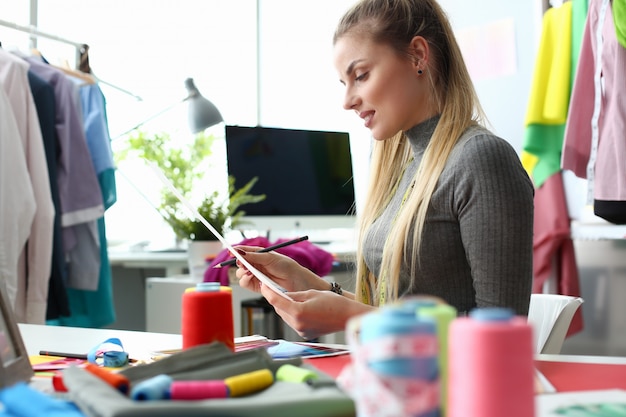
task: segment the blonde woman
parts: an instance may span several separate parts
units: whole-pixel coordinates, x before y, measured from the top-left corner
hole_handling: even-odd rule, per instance
[[[451,27],[442,9],[435,0],[361,0],[339,22],[334,38],[334,62],[345,91],[344,108],[356,112],[375,139],[370,164],[371,177],[365,206],[359,214],[356,290],[354,294],[333,286],[287,257],[274,253],[253,253],[257,248],[239,247],[238,251],[252,264],[288,291],[291,301],[264,287],[240,263],[236,274],[242,286],[262,293],[285,321],[303,337],[310,338],[344,329],[348,319],[406,295],[423,295],[439,297],[463,314],[476,307],[499,306],[512,308],[518,314],[527,315],[532,282],[533,186],[512,146],[483,127],[483,114]]]

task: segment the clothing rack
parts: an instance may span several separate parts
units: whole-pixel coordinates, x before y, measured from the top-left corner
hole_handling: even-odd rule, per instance
[[[73,46],[76,50],[76,62],[79,63],[87,56],[87,52],[89,48],[87,44],[72,41],[53,34],[47,33],[39,30],[33,26],[24,26],[11,22],[0,19],[0,26],[8,27],[12,29],[30,34],[33,37],[42,37]],[[133,97],[138,101],[142,101],[141,97],[125,89],[105,81],[99,78],[94,76],[100,84],[104,84],[115,89]]]

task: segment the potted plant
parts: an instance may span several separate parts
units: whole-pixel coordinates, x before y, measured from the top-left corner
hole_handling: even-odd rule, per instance
[[[235,189],[235,177],[228,177],[227,196],[216,189],[209,192],[199,191],[205,188],[199,185],[210,168],[209,158],[212,154],[211,147],[216,137],[202,133],[197,134],[191,143],[175,146],[168,133],[148,134],[142,131],[138,131],[129,137],[127,147],[115,155],[118,160],[125,159],[132,153],[155,164],[187,200],[197,205],[197,211],[223,236],[227,232],[243,224],[244,211],[240,209],[242,205],[259,202],[265,199],[265,195],[251,195],[251,190],[259,178],[255,177],[241,188]],[[165,185],[161,190],[161,201],[157,208],[162,217],[171,228],[179,242],[186,240],[190,257],[190,271],[193,275],[195,267],[206,267],[204,260],[207,256],[221,251],[221,242],[199,221],[191,217],[184,204]]]

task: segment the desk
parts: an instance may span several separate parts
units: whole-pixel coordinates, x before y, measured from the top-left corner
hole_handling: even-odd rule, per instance
[[[116,322],[107,327],[120,329],[140,331],[162,331],[177,332],[176,324],[178,311],[170,309],[169,313],[162,308],[161,312],[165,314],[171,313],[173,317],[159,322],[169,324],[173,322],[174,326],[150,328],[150,320],[146,315],[147,304],[146,299],[149,278],[179,277],[186,273],[188,269],[187,252],[128,251],[113,249],[109,249],[109,258],[112,270],[114,306],[116,314]],[[343,287],[349,290],[354,287],[352,268],[346,268],[345,265],[352,265],[354,260],[354,241],[349,242],[340,241],[326,244],[318,244],[319,247],[335,255],[336,260],[345,267],[339,271],[332,271],[333,279],[337,280]],[[175,306],[179,301],[175,299],[181,292],[172,293],[173,301],[162,304],[161,306]]]
[[[166,276],[178,275],[184,273],[188,265],[188,257],[186,251],[176,252],[161,252],[139,251],[134,252],[124,251],[109,250],[108,254],[110,263],[112,267],[119,267],[132,269],[137,268],[141,269],[148,268],[164,269]]]
[[[135,358],[142,358],[157,350],[182,348],[182,336],[174,334],[156,333],[106,329],[94,329],[50,326],[29,324],[18,324],[28,355],[37,355],[40,350],[48,350],[78,353],[85,353],[106,339],[113,337],[119,338],[130,355]],[[570,369],[586,370],[591,372],[611,370],[612,376],[620,376],[621,381],[619,385],[612,384],[611,380],[605,377],[600,381],[593,381],[585,375],[580,375],[564,390],[570,390],[572,384],[576,384],[579,389],[591,389],[591,387],[613,388],[617,387],[626,389],[626,357],[538,354],[535,361],[539,369],[543,371],[548,379],[555,376],[562,377],[564,372]],[[338,375],[341,367],[349,360],[349,356],[340,356],[327,358],[312,359],[311,363],[318,366],[322,370],[334,376]],[[559,389],[558,383],[554,386]]]
[[[111,337],[119,338],[130,355],[135,358],[146,357],[152,351],[163,349],[181,348],[182,342],[181,335],[102,329],[90,329],[21,324],[19,328],[29,355],[37,355],[40,350],[45,349],[79,353],[88,351],[94,346]],[[614,388],[626,389],[626,357],[562,355],[537,355],[535,364],[560,392],[587,390],[604,390]],[[320,370],[336,377],[351,358],[345,355],[334,357],[305,360]],[[37,388],[46,389],[40,383]]]
[[[18,326],[29,356],[38,355],[41,350],[75,353],[86,353],[107,339],[114,337],[119,338],[128,354],[134,358],[142,358],[149,357],[151,351],[173,349],[180,349],[182,345],[182,336],[173,334],[152,333],[122,330],[81,328],[27,324],[20,323]]]

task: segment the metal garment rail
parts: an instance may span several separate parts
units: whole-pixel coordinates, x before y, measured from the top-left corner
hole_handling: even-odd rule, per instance
[[[30,34],[33,37],[40,37],[49,39],[73,46],[76,50],[76,62],[80,62],[83,54],[87,51],[88,47],[85,43],[75,42],[40,30],[33,26],[28,26],[18,25],[18,24],[0,19],[0,26],[8,27],[12,29]],[[99,83],[105,84],[115,89],[133,97],[139,101],[142,101],[141,97],[125,89],[105,81],[99,78],[94,76]]]

